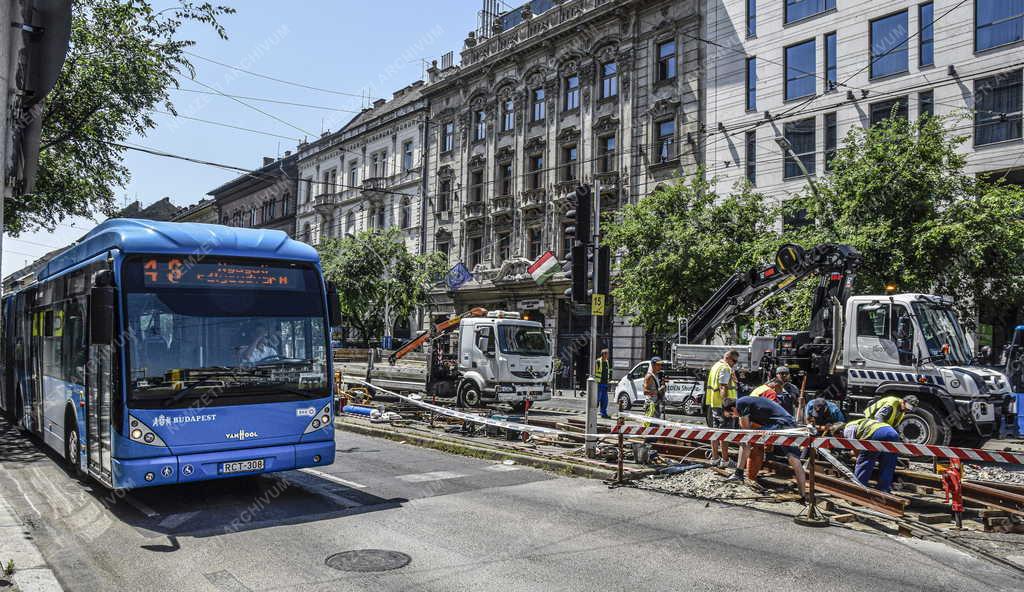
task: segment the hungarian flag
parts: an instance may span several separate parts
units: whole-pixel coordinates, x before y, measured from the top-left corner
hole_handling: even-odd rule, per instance
[[[528,271],[538,285],[542,285],[561,268],[555,256],[551,251],[547,251],[542,255],[533,263],[529,266]]]

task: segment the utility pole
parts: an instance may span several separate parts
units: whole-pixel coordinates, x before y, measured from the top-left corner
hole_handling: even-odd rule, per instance
[[[593,234],[587,237],[593,258],[593,288],[591,302],[591,327],[590,334],[589,369],[587,383],[587,406],[585,426],[585,447],[587,456],[592,457],[596,455],[597,437],[593,434],[597,434],[597,380],[600,378],[593,375],[597,356],[597,348],[599,315],[595,314],[593,303],[593,298],[599,298],[600,282],[598,271],[598,259],[600,235],[600,182],[596,179],[594,189],[590,197],[593,201],[592,211],[593,223]],[[585,232],[591,232],[588,227]]]
[[[11,122],[9,106],[9,96],[13,87],[10,73],[15,71],[11,66],[12,57],[11,52],[12,21],[11,17],[13,0],[0,0],[0,116],[3,122],[3,131],[0,135],[0,178],[0,223],[0,253],[3,246],[4,212],[11,190],[8,183],[8,157],[9,153]],[[3,287],[0,281],[0,300],[3,295]]]

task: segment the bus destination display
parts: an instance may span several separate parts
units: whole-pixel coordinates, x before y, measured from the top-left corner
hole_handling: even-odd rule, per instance
[[[249,288],[298,291],[305,290],[303,269],[270,265],[238,263],[221,261],[203,262],[194,262],[175,257],[165,258],[154,257],[143,260],[143,285],[147,287],[168,287],[191,288],[198,287],[221,288]]]

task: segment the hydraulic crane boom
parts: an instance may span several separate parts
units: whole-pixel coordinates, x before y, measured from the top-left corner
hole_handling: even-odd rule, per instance
[[[435,325],[430,331],[425,331],[389,356],[389,363],[394,364],[397,360],[402,358],[417,349],[429,340],[444,334],[458,327],[461,320],[468,317],[481,317],[486,316],[488,311],[481,307],[476,307],[460,315],[455,316]]]
[[[852,246],[837,244],[821,244],[807,251],[795,244],[785,244],[777,252],[774,264],[737,273],[730,277],[687,322],[688,343],[699,343],[709,338],[717,328],[752,310],[773,296],[790,288],[800,280],[814,274],[821,275],[812,305],[811,336],[831,336],[830,306],[833,298],[844,304],[849,295],[857,267],[861,261],[861,255]]]

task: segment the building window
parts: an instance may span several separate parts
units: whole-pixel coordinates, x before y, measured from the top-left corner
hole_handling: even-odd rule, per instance
[[[837,77],[837,37],[835,31],[824,35],[824,69],[825,89],[826,93],[835,90],[838,84]]]
[[[257,220],[257,211],[255,207],[251,207],[249,211],[249,227],[256,227],[258,223]]]
[[[745,132],[745,173],[747,181],[752,185],[756,185],[756,167],[757,147],[756,132],[752,131]]]
[[[816,87],[815,40],[813,39],[786,48],[784,53],[786,78],[785,83],[785,100],[792,100],[815,94]]]
[[[346,216],[345,229],[346,227],[346,234],[354,234],[356,230],[356,220],[354,212],[349,212]]]
[[[838,140],[838,129],[837,114],[834,112],[824,114],[824,136],[825,149],[824,158],[825,170],[831,170],[831,164],[836,155]]]
[[[580,103],[580,99],[579,76],[574,74],[565,78],[565,86],[564,109],[567,111],[577,109]]]
[[[529,169],[530,189],[538,189],[542,187],[544,160],[543,155],[537,154],[529,157]]]
[[[537,259],[541,255],[542,241],[542,230],[538,227],[534,227],[527,230],[527,257],[532,261]]]
[[[313,196],[313,178],[306,178],[303,182],[303,201],[307,202],[311,200]]]
[[[870,125],[875,125],[893,116],[906,119],[908,116],[908,97],[904,96],[889,100],[873,103],[869,107],[869,111]]]
[[[787,24],[807,18],[835,8],[835,0],[785,0],[785,23]]]
[[[784,136],[791,146],[791,150],[787,150],[784,162],[784,179],[798,178],[804,176],[799,165],[801,162],[811,176],[815,173],[815,149],[816,142],[815,117],[793,122],[784,123]],[[794,153],[799,161],[792,157]]]
[[[746,60],[746,107],[747,111],[753,111],[757,109],[756,100],[757,83],[756,62],[756,57],[748,57]]]
[[[445,264],[449,263],[450,243],[447,241],[437,241],[435,250],[438,252],[443,254],[444,258]]]
[[[576,145],[565,146],[562,151],[562,181],[574,181],[577,177],[577,170],[578,150]]]
[[[511,161],[498,164],[498,175],[500,194],[502,196],[507,196],[512,195],[513,177],[513,170]]]
[[[617,64],[614,62],[608,62],[601,65],[601,91],[600,98],[605,99],[618,96],[618,85]]]
[[[411,206],[409,198],[402,198],[400,205],[400,228],[406,229],[411,227],[411,219],[412,217]]]
[[[615,161],[616,143],[616,137],[612,135],[600,137],[598,143],[598,150],[599,154],[598,165],[598,172],[605,173],[617,170]]]
[[[921,67],[934,65],[934,31],[933,27],[934,11],[934,6],[932,2],[927,2],[919,6],[919,64]]]
[[[471,270],[476,268],[482,262],[483,240],[482,236],[477,236],[469,238],[469,251],[467,259]]]
[[[657,81],[664,81],[676,78],[676,43],[674,39],[657,44],[657,51],[658,60],[657,65]]]
[[[908,14],[906,10],[898,13],[874,20],[870,22],[871,72],[871,78],[883,77],[908,72]]]
[[[656,143],[658,162],[663,163],[669,161],[675,157],[675,122],[673,118],[656,123],[657,132]]]
[[[1010,72],[1002,73],[991,77],[975,80],[974,84],[975,108],[975,119],[974,126],[976,146],[1011,140],[1022,139],[1022,69]]]
[[[543,121],[545,117],[545,92],[543,88],[537,88],[532,91],[532,122],[538,122]]]
[[[513,130],[515,125],[515,104],[513,99],[509,98],[504,101],[502,105],[502,122],[501,131],[505,132]]]
[[[981,51],[1024,40],[1024,4],[1019,0],[975,0],[975,51]]]
[[[756,18],[757,14],[756,7],[756,0],[746,0],[746,36],[749,38],[756,36]]]
[[[386,228],[386,210],[383,206],[377,209],[377,224],[378,228],[382,229]]]
[[[933,91],[929,90],[927,91],[919,92],[918,98],[919,102],[919,116],[923,115],[934,116],[934,95]]]
[[[442,136],[442,141],[441,152],[449,152],[453,150],[454,134],[455,125],[454,122],[448,122],[444,124]]]
[[[482,169],[477,169],[470,172],[470,198],[472,202],[483,202],[484,182],[484,173]]]
[[[566,259],[571,257],[572,248],[575,243],[575,225],[571,224],[563,224],[561,235],[562,239],[561,252],[561,258]],[[570,232],[570,228],[574,229]]]
[[[511,233],[505,232],[497,234],[497,248],[496,253],[497,259],[496,264],[499,265],[503,262],[510,259],[511,255]]]
[[[473,137],[474,141],[480,141],[486,138],[486,110],[477,110],[474,115],[474,133]]]
[[[353,188],[357,186],[359,181],[358,168],[358,162],[354,160],[349,162],[349,188]]]
[[[452,183],[451,179],[446,178],[439,181],[439,185],[436,208],[438,212],[447,212],[450,210],[451,198],[451,193]]]
[[[404,172],[412,171],[413,166],[413,141],[405,141],[402,146],[402,167]]]
[[[311,227],[310,223],[305,223],[303,227],[302,240],[307,243],[310,243],[312,234]]]

